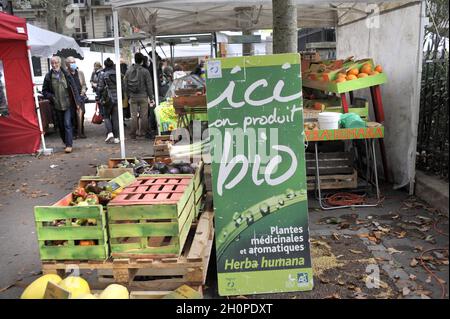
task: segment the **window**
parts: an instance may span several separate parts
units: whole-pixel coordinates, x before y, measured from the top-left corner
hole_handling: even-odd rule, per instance
[[[76,18],[75,32],[78,33],[86,33],[86,17],[84,16],[80,16],[77,20]]]
[[[111,15],[107,15],[106,17],[105,15],[106,23],[106,30],[105,37],[113,37],[114,35],[114,30],[113,17]]]
[[[38,77],[42,76],[42,68],[41,59],[38,57],[32,57],[32,63],[34,74],[34,76]]]
[[[6,91],[6,83],[4,73],[3,63],[0,59],[0,116],[7,116],[8,114],[8,105]]]

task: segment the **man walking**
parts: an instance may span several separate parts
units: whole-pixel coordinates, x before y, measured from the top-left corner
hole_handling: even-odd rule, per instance
[[[51,60],[51,66],[52,68],[49,73],[45,76],[42,93],[43,93],[44,97],[50,101],[56,112],[57,122],[59,129],[61,138],[66,147],[65,150],[66,153],[71,153],[73,148],[72,108],[79,109],[82,102],[81,98],[78,92],[76,84],[72,76],[68,72],[61,68],[61,58],[54,56]]]
[[[140,53],[135,53],[135,64],[130,67],[125,76],[124,81],[124,89],[127,95],[130,99],[131,117],[131,126],[130,139],[136,139],[138,127],[138,115],[141,120],[141,132],[148,132],[148,119],[149,103],[153,98],[153,93],[152,89],[153,85],[150,73],[147,69],[143,67],[144,59],[144,55]]]
[[[66,67],[68,71],[72,76],[75,81],[76,86],[79,94],[83,102],[80,104],[80,108],[73,111],[72,115],[72,119],[74,127],[74,139],[81,138],[86,138],[84,131],[85,102],[87,99],[86,93],[87,91],[87,87],[84,73],[78,69],[75,58],[70,56],[66,58]]]

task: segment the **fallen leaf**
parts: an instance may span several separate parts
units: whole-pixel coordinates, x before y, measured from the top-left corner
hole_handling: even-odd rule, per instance
[[[409,277],[410,280],[415,281],[417,278],[418,277],[412,274],[410,274]]]
[[[421,294],[421,299],[432,299],[430,297],[424,294]]]
[[[404,252],[402,251],[400,251],[393,248],[388,248],[387,250],[389,254],[402,253]]]
[[[368,238],[369,236],[369,234],[367,233],[361,233],[363,234],[358,234],[358,237],[361,238]]]
[[[419,262],[418,263],[417,259],[413,258],[410,263],[411,268],[412,267],[416,267],[417,266]]]
[[[364,252],[361,251],[349,249],[351,250],[348,250],[354,254],[361,254]]]
[[[339,235],[337,233],[333,233],[332,236],[334,240],[339,241],[340,239]]]
[[[386,233],[390,232],[390,228],[386,228],[384,227],[378,226],[378,230],[382,232]]]
[[[427,237],[426,235],[425,241],[433,243],[435,241],[433,236],[432,235],[428,235]]]
[[[357,292],[356,294],[355,292],[354,298],[357,299],[367,299],[367,295],[363,293],[359,292]]]
[[[402,291],[403,296],[405,296],[410,295],[408,294],[412,291],[407,287],[404,287]]]
[[[416,293],[418,294],[427,296],[432,295],[432,291],[425,290],[421,289],[422,290],[417,290]]]
[[[348,229],[350,227],[350,223],[346,222],[343,222],[339,224],[338,228],[341,229]]]
[[[445,258],[444,255],[436,251],[434,251],[433,254],[434,254],[436,258],[440,259],[444,259]]]
[[[371,236],[368,237],[369,241],[371,241],[377,243],[378,241],[379,240],[375,237]]]
[[[325,278],[319,277],[321,283],[326,284],[327,284],[331,281],[329,279]]]
[[[428,276],[426,280],[424,281],[427,283],[431,283],[432,280],[431,276]]]
[[[373,233],[376,239],[381,239],[384,234],[383,232],[379,231],[374,231],[374,233]]]
[[[400,239],[405,237],[407,233],[406,231],[402,231],[399,233],[400,232],[396,232],[397,236],[397,238],[398,238]]]
[[[445,285],[446,283],[446,281],[440,278],[437,278],[437,279],[441,284]]]

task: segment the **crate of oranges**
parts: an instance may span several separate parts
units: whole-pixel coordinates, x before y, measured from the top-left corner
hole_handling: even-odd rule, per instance
[[[365,59],[345,64],[341,69],[331,74],[329,73],[325,76],[317,74],[310,74],[304,81],[303,86],[307,87],[340,94],[361,89],[383,84],[387,82],[387,77],[381,65],[376,65],[372,59]],[[315,80],[314,78],[319,79],[321,80]]]

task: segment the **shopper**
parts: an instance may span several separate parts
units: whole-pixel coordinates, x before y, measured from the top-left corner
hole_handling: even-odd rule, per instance
[[[92,73],[90,81],[91,87],[94,92],[95,93],[96,93],[98,84],[99,76],[103,69],[102,64],[99,62],[95,62],[94,65],[94,70]]]
[[[91,80],[90,81],[92,89],[96,96],[98,96],[98,83],[101,76],[103,72],[103,67],[101,62],[95,62],[94,65],[94,70],[91,76]],[[104,114],[103,106],[97,99],[96,101],[100,115],[103,116]]]
[[[61,138],[66,147],[65,150],[66,153],[71,153],[73,149],[72,113],[72,108],[79,109],[82,102],[76,83],[72,76],[65,70],[61,68],[61,58],[54,56],[51,60],[51,69],[49,73],[47,73],[44,80],[42,92],[44,97],[49,100],[55,110],[57,119],[57,124],[59,128]]]
[[[126,74],[128,70],[128,66],[126,62],[123,58],[121,58],[120,62],[121,75],[122,85],[122,89],[123,115],[125,120],[127,120],[131,119],[131,114],[130,110],[129,99],[124,89],[124,79]]]
[[[66,58],[66,67],[69,72],[72,76],[75,81],[78,92],[81,97],[82,101],[79,109],[73,110],[72,119],[74,134],[74,139],[81,138],[86,138],[84,127],[85,107],[85,103],[88,99],[86,94],[87,88],[85,77],[83,72],[77,66],[75,58],[70,56]]]
[[[130,99],[131,115],[131,126],[130,139],[136,139],[137,129],[138,131],[138,115],[141,119],[141,132],[148,132],[148,113],[150,100],[153,100],[152,81],[149,71],[143,67],[144,57],[141,53],[135,53],[135,63],[127,72],[124,79],[124,88],[127,95]]]
[[[108,143],[112,143],[116,144],[120,143],[119,128],[118,106],[117,91],[116,73],[115,66],[114,62],[109,58],[104,62],[105,67],[101,77],[99,78],[98,87],[97,92],[98,90],[99,98],[103,103],[104,107],[104,119],[106,128],[107,136],[105,142]]]

